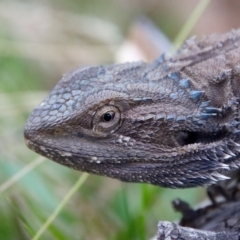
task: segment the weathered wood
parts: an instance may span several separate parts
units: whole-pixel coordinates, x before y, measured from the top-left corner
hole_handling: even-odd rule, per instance
[[[166,239],[168,240],[175,239],[194,240],[196,239],[200,240],[204,239],[208,240],[224,240],[240,240],[240,170],[237,170],[230,175],[231,179],[217,183],[219,184],[210,186],[207,190],[212,202],[207,206],[194,210],[185,202],[178,199],[173,202],[173,206],[175,210],[180,212],[184,215],[178,224],[167,222],[159,222],[158,227],[158,240]]]

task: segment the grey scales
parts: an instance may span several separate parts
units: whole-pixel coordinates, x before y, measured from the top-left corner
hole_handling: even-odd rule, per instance
[[[185,43],[175,56],[166,59],[163,55],[152,63],[137,62],[104,66],[90,66],[78,68],[69,73],[65,74],[49,95],[31,114],[26,124],[24,133],[27,144],[32,150],[57,162],[78,170],[111,177],[130,182],[142,182],[172,188],[182,188],[208,185],[227,178],[226,173],[240,167],[239,99],[240,95],[239,79],[240,75],[240,30],[236,30],[223,35],[206,36],[199,40],[192,38]]]
[[[61,164],[77,170],[110,177],[129,182],[138,182],[173,188],[184,188],[202,186],[209,186],[208,191],[213,205],[193,211],[185,202],[176,201],[174,207],[184,215],[179,225],[165,222],[160,222],[158,226],[158,239],[240,239],[240,104],[240,28],[221,35],[215,34],[198,39],[192,38],[186,41],[178,52],[172,57],[161,56],[152,63],[137,62],[104,66],[90,66],[80,67],[64,75],[49,95],[31,114],[26,123],[24,133],[27,146],[34,151]],[[215,200],[219,194],[224,196],[224,201],[220,203]]]

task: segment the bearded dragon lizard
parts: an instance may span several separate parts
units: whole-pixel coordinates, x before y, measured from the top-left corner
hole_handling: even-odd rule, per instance
[[[26,123],[24,133],[27,145],[32,150],[44,156],[68,167],[82,171],[119,179],[123,181],[147,183],[172,188],[184,188],[210,185],[229,178],[229,174],[240,168],[240,105],[240,29],[221,35],[212,35],[203,37],[199,40],[192,38],[186,41],[179,51],[172,57],[161,56],[152,63],[137,62],[104,66],[88,66],[80,67],[64,75],[49,95],[32,113]]]

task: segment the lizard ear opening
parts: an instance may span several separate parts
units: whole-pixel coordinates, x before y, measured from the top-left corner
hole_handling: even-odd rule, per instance
[[[175,138],[177,142],[180,146],[183,146],[196,143],[198,138],[197,133],[193,132],[182,131],[178,132],[176,136],[175,137]]]
[[[92,127],[93,131],[101,137],[104,137],[113,133],[121,126],[121,115],[120,110],[115,106],[111,105],[107,105],[102,107],[97,110],[93,117],[92,123]]]
[[[200,143],[206,144],[209,143],[220,140],[227,136],[229,133],[226,128],[222,128],[224,129],[219,129],[218,131],[214,132],[215,131],[207,133],[205,132],[199,132],[183,131],[179,131],[175,136],[176,141],[179,146],[183,146],[191,144]]]

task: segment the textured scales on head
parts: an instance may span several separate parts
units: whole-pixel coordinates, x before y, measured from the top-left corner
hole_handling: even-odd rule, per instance
[[[130,182],[143,182],[167,187],[180,188],[208,185],[227,178],[224,174],[240,167],[240,141],[239,118],[240,78],[240,29],[221,35],[213,35],[205,37],[198,41],[194,39],[189,39],[174,57],[166,59],[162,56],[152,63],[148,64],[141,62],[92,67],[83,67],[66,74],[49,95],[32,113],[25,126],[25,136],[28,147],[40,154],[62,164],[78,170],[111,177]]]

